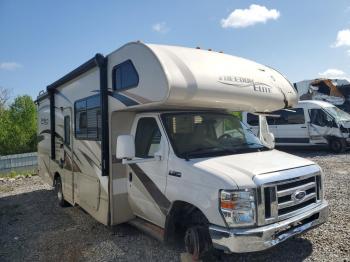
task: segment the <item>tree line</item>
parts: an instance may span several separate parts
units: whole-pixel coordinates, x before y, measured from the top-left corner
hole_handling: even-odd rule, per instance
[[[30,96],[26,95],[16,97],[11,103],[8,103],[10,96],[10,90],[0,87],[0,156],[2,155],[17,154],[37,151],[37,119],[36,106],[33,100]]]

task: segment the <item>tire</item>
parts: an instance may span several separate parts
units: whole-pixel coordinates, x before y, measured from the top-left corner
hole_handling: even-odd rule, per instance
[[[332,152],[337,153],[341,153],[345,151],[346,147],[346,142],[343,140],[345,139],[333,138],[329,140],[329,147]]]
[[[195,225],[187,228],[184,239],[186,251],[191,255],[193,260],[196,261],[210,255],[210,251],[212,251],[212,242],[209,233],[208,227],[201,225]]]
[[[60,177],[58,176],[55,180],[54,187],[55,191],[54,189],[58,202],[59,206],[64,207],[65,207],[69,204],[64,200],[64,197],[62,187],[62,182]]]

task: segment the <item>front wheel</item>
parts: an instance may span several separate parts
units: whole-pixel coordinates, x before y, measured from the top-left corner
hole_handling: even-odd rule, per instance
[[[60,177],[57,177],[55,180],[54,186],[59,206],[63,207],[67,206],[67,202],[64,199],[64,197],[62,187],[62,182]]]
[[[202,258],[208,254],[211,249],[212,251],[212,244],[208,229],[208,227],[201,225],[196,225],[188,228],[187,228],[184,239],[186,250],[192,257],[193,260],[198,260]]]
[[[332,152],[337,153],[341,153],[345,151],[346,147],[346,141],[345,143],[344,139],[334,138],[329,140],[329,146]]]

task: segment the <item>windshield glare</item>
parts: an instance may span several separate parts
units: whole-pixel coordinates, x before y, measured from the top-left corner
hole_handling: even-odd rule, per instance
[[[210,113],[203,113],[167,113],[162,115],[162,119],[172,145],[175,152],[179,157],[187,159],[192,158],[206,157],[248,152],[255,152],[263,149],[268,150],[260,141],[246,126],[242,124],[238,118],[230,114]]]
[[[325,107],[324,110],[326,111],[338,121],[350,121],[350,114],[342,110],[337,107]]]

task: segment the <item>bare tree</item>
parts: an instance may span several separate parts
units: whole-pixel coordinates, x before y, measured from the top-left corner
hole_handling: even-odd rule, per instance
[[[0,109],[3,109],[4,108],[6,103],[10,98],[10,91],[11,93],[10,89],[5,88],[0,86]]]

